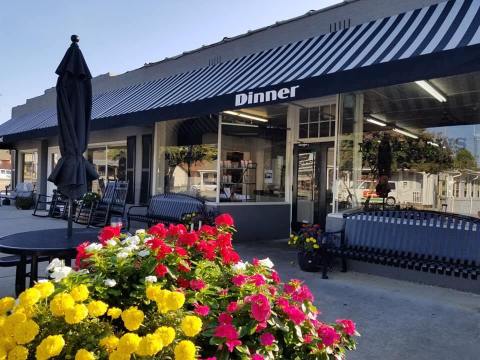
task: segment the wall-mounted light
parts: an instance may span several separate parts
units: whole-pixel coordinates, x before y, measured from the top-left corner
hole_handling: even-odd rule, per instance
[[[394,128],[393,131],[394,131],[401,134],[414,139],[418,139],[419,138],[418,136],[413,134],[409,132],[398,128]]]
[[[366,121],[373,124],[383,127],[386,127],[387,125],[387,124],[383,122],[373,118],[366,118]]]
[[[433,87],[430,83],[424,80],[420,80],[422,81],[415,81],[415,83],[427,92],[437,100],[440,102],[447,102],[447,98],[438,90]]]
[[[440,145],[436,143],[431,141],[427,141],[427,144],[437,147],[440,147]]]
[[[225,114],[227,114],[244,118],[261,122],[268,122],[268,119],[263,118],[252,115],[247,114],[235,111],[224,111]]]

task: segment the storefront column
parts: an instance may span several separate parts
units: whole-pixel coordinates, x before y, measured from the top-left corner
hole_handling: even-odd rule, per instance
[[[36,190],[37,194],[47,194],[47,181],[49,175],[48,172],[48,140],[42,140],[38,147],[38,164],[37,166],[38,170],[37,182],[37,186]]]

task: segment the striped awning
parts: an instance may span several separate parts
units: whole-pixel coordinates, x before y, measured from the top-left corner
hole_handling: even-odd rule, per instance
[[[246,106],[257,106],[264,103],[284,102],[423,79],[446,76],[480,70],[480,0],[453,0],[370,22],[339,31],[291,43],[214,65],[135,85],[97,95],[94,100],[92,118],[96,120],[105,119],[109,125],[123,126],[129,123],[150,122],[188,116],[192,116]],[[31,130],[55,126],[55,116],[32,114],[30,118],[14,119],[0,126],[0,134],[6,135]]]

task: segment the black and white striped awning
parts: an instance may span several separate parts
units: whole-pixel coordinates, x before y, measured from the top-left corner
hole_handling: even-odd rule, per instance
[[[96,120],[103,119],[105,124],[122,126],[129,122],[155,121],[197,115],[245,106],[255,106],[268,102],[283,102],[400,83],[421,79],[433,78],[480,70],[480,0],[453,0],[366,23],[339,31],[295,42],[214,65],[100,94],[94,98],[92,119]],[[0,134],[7,135],[25,131],[52,127],[56,126],[56,119],[50,115],[31,114],[31,119],[13,119],[0,126]],[[22,126],[13,125],[19,122]]]

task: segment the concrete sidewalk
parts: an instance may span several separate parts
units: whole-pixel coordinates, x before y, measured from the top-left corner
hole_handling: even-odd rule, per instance
[[[315,296],[317,306],[324,314],[320,318],[326,321],[333,321],[338,318],[353,318],[363,336],[358,339],[358,350],[349,354],[347,360],[397,360],[404,359],[427,360],[475,360],[480,358],[480,296],[432,286],[428,286],[352,272],[342,273],[337,271],[331,272],[329,280],[322,280],[320,273],[307,273],[300,271],[296,263],[296,253],[286,246],[286,241],[278,242],[239,244],[235,245],[244,260],[251,260],[254,256],[258,258],[270,257],[284,280],[295,278],[303,280],[308,284]],[[31,211],[16,210],[13,206],[0,207],[0,236],[31,230],[55,228],[66,228],[65,220],[32,217]],[[12,295],[14,287],[14,268],[0,268],[0,296]],[[40,271],[45,267],[44,263]]]

